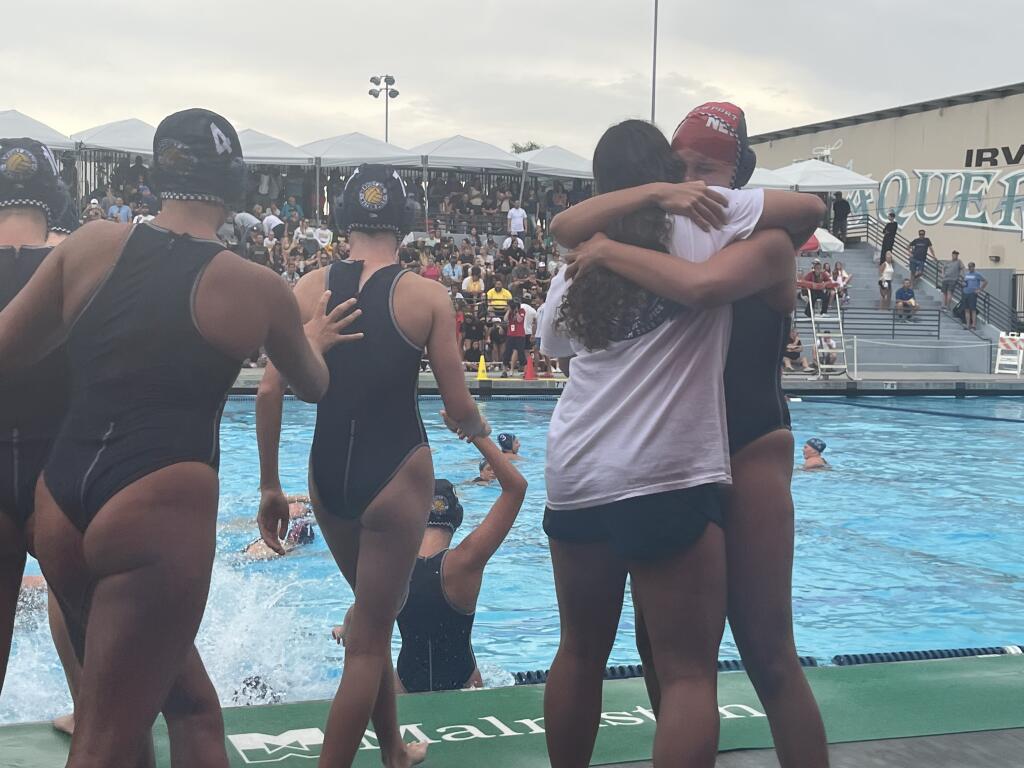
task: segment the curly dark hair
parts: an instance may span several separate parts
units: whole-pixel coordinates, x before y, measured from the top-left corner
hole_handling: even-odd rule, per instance
[[[648,291],[602,267],[596,267],[575,279],[567,291],[559,311],[559,323],[589,350],[603,349],[616,340],[664,301]],[[593,163],[596,195],[653,182],[683,182],[684,166],[673,152],[667,139],[653,124],[641,120],[628,120],[607,129],[595,149]],[[666,241],[669,229],[669,220],[660,208],[650,207],[638,210],[615,222],[605,233],[613,240],[667,253]]]

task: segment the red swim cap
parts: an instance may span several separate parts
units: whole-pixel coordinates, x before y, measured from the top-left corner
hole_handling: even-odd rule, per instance
[[[737,163],[745,136],[744,115],[742,110],[734,104],[726,102],[709,102],[697,107],[688,113],[676,129],[671,142],[672,149],[677,152],[682,149],[692,149],[710,158],[732,164]]]

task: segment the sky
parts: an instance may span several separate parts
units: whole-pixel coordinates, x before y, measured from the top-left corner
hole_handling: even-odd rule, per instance
[[[224,114],[239,128],[254,128],[297,145],[350,131],[384,137],[384,103],[367,95],[370,74],[394,74],[401,95],[391,102],[390,141],[404,147],[459,133],[509,149],[513,141],[562,146],[588,157],[606,127],[628,117],[650,118],[653,0],[414,0],[363,2],[344,0],[287,0],[275,3],[198,0],[129,3],[104,0],[46,0],[47,24],[32,34],[4,34],[0,43],[0,109],[16,108],[66,134],[134,116],[153,124],[177,109],[201,105]],[[687,110],[707,100],[732,100],[745,109],[750,133],[755,134],[1024,80],[1024,60],[1019,55],[1019,0],[976,0],[970,3],[899,0],[846,2],[741,0],[702,3],[660,0],[656,123],[669,134]],[[27,0],[6,0],[25,7],[25,18],[37,16]]]

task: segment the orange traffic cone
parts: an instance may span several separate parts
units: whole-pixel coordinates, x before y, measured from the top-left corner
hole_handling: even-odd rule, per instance
[[[524,376],[524,381],[536,381],[538,378],[535,369],[533,357],[532,355],[527,357],[526,366]]]
[[[487,367],[484,355],[481,355],[478,365],[477,380],[480,381],[485,381],[489,380],[487,372]]]

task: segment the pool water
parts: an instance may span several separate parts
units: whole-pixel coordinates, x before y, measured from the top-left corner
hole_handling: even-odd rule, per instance
[[[798,651],[825,660],[838,653],[1014,644],[1024,642],[1024,543],[1021,439],[1024,435],[1024,401],[1016,399],[884,398],[861,400],[819,398],[791,404],[798,447],[812,435],[827,441],[831,472],[796,473],[793,485],[797,513],[794,610]],[[331,697],[339,677],[344,654],[329,632],[344,616],[352,597],[321,538],[277,561],[250,562],[239,554],[257,535],[253,519],[259,498],[253,398],[236,398],[227,403],[222,426],[221,499],[217,556],[209,605],[197,642],[224,703],[249,703],[253,697],[238,693],[245,677],[259,674],[282,701]],[[558,643],[558,615],[542,520],[545,495],[543,472],[546,429],[555,400],[517,399],[480,403],[495,431],[514,431],[522,441],[520,468],[531,484],[525,504],[510,536],[489,565],[479,603],[473,643],[488,685],[511,684],[511,672],[549,667]],[[10,668],[0,705],[0,723],[51,717],[70,705],[42,613],[28,609],[19,614]],[[480,522],[498,493],[496,488],[463,484],[475,476],[479,454],[442,428],[439,399],[422,398],[421,408],[431,439],[436,475],[455,482],[466,512],[462,536]],[[280,471],[286,493],[303,493],[315,408],[291,399],[286,403]],[[626,606],[611,663],[635,663],[632,609]],[[719,656],[738,658],[728,630]]]

